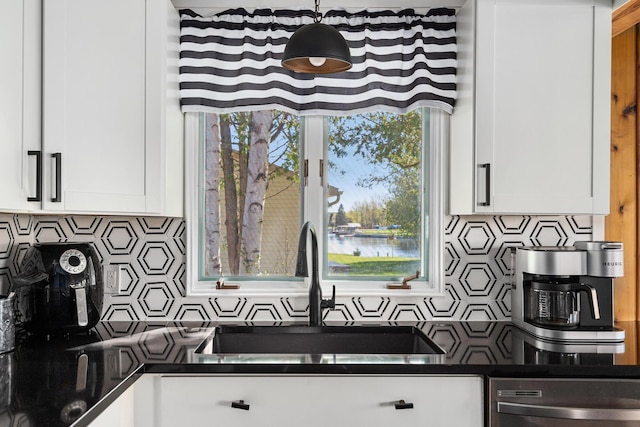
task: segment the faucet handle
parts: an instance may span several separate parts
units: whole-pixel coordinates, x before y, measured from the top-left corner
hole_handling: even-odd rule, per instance
[[[323,299],[321,302],[321,308],[324,309],[328,308],[331,309],[335,309],[335,285],[333,285],[332,288],[332,297],[329,299]]]

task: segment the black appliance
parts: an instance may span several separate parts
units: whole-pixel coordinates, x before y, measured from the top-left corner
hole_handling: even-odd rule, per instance
[[[48,334],[62,334],[83,332],[92,328],[100,319],[103,301],[103,278],[101,265],[97,254],[92,245],[85,243],[48,243],[46,244],[36,244],[30,247],[25,255],[19,275],[14,278],[13,284],[16,295],[16,322],[30,332]]]

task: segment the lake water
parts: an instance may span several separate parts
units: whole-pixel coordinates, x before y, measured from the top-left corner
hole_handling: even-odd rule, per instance
[[[404,239],[394,238],[396,239],[348,236],[337,236],[333,234],[329,234],[328,247],[328,252],[331,253],[353,255],[354,251],[359,250],[362,257],[373,257],[382,256],[416,258],[420,258],[420,251],[417,240],[408,238]]]

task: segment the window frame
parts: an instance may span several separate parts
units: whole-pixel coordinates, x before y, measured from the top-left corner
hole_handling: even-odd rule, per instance
[[[447,173],[446,161],[449,138],[449,114],[433,107],[430,111],[428,150],[423,151],[423,162],[428,165],[428,175],[423,177],[423,185],[428,191],[428,198],[423,198],[423,223],[428,223],[428,277],[412,281],[412,290],[388,290],[385,285],[391,280],[366,281],[352,281],[345,279],[325,279],[324,242],[323,236],[325,211],[326,187],[322,187],[319,159],[326,159],[325,144],[308,144],[319,135],[325,135],[325,122],[323,116],[305,116],[303,126],[304,141],[301,159],[309,159],[309,170],[302,205],[303,221],[311,221],[319,232],[318,240],[320,259],[320,281],[324,293],[331,293],[330,286],[336,284],[336,295],[341,296],[370,296],[407,297],[444,295],[445,280],[444,267],[444,215],[446,203]],[[204,134],[204,126],[200,117],[204,113],[185,113],[185,196],[186,248],[186,296],[302,296],[308,293],[309,278],[304,279],[293,277],[289,280],[284,280],[280,277],[273,280],[244,280],[238,283],[227,280],[227,284],[240,284],[240,289],[216,290],[216,279],[200,280],[199,267],[201,260],[199,224],[201,220],[200,197],[204,174],[200,174],[204,159],[201,141]],[[308,197],[307,188],[316,188],[320,197]],[[326,170],[328,162],[323,162]],[[325,169],[322,176],[327,176]]]

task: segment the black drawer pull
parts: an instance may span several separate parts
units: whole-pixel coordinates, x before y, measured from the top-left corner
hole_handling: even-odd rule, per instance
[[[31,197],[32,196],[26,197],[28,202],[34,201],[38,202],[42,201],[42,151],[34,151],[30,150],[27,152],[28,156],[36,156],[36,192],[35,196]]]
[[[491,204],[491,163],[480,164],[480,168],[484,168],[485,172],[485,201],[478,204],[481,206],[490,206]]]
[[[58,203],[62,201],[61,195],[62,189],[62,153],[54,153],[50,156],[55,159],[55,165],[56,169],[55,176],[55,197],[51,198],[51,202]]]
[[[414,408],[414,404],[409,402],[405,402],[405,400],[400,400],[393,405],[395,405],[395,409],[399,410],[404,409],[412,409]]]
[[[241,400],[237,401],[233,401],[231,404],[232,408],[240,409],[249,411],[248,410],[250,409],[250,405],[245,403],[244,400]]]

